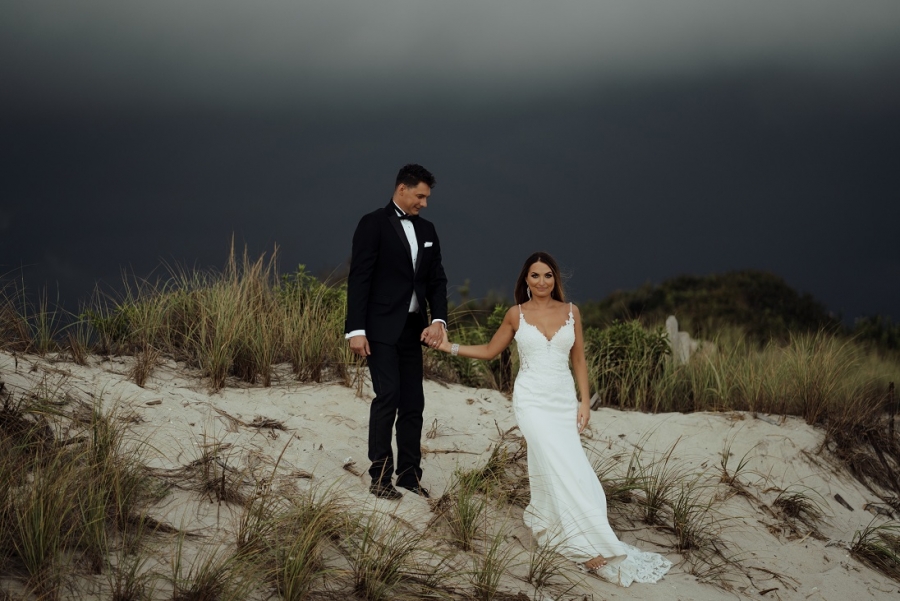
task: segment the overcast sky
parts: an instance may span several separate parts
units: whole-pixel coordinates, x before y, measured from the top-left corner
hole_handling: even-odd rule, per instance
[[[335,268],[349,257],[351,234],[360,215],[388,202],[395,172],[405,162],[422,162],[439,180],[426,215],[438,228],[452,285],[471,279],[474,294],[509,293],[523,257],[540,248],[559,256],[576,302],[689,272],[698,275],[740,268],[769,269],[846,317],[882,312],[900,319],[900,42],[900,3],[895,0],[643,0],[538,2],[529,0],[381,1],[4,1],[0,8],[0,271],[22,276],[31,287],[49,283],[71,307],[99,281],[114,285],[122,269],[145,276],[165,262],[221,267],[232,233],[256,253],[280,246],[282,271],[302,262],[319,272]]]

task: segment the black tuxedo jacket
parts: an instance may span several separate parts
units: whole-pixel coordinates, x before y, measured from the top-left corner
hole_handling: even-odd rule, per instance
[[[418,246],[417,262],[414,269],[409,243],[392,201],[386,206],[362,217],[353,236],[351,263],[348,281],[345,333],[365,329],[368,340],[390,344],[396,343],[405,325],[413,292],[417,297],[423,328],[428,324],[426,305],[430,310],[432,319],[447,320],[447,279],[442,266],[440,243],[432,223],[420,217],[413,220]]]

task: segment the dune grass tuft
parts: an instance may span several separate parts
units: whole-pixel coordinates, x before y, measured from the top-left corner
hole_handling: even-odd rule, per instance
[[[0,507],[0,555],[37,595],[51,600],[58,597],[66,574],[83,564],[89,573],[98,574],[107,570],[114,540],[120,538],[143,504],[150,498],[152,483],[140,460],[140,444],[128,445],[115,411],[101,411],[101,398],[92,406],[68,410],[69,398],[55,396],[61,391],[43,384],[33,390],[7,397],[0,409]]]
[[[435,515],[434,520],[439,520],[446,524],[452,542],[464,551],[472,551],[476,540],[479,536],[485,513],[488,508],[488,502],[480,491],[481,480],[471,472],[456,470],[445,493],[432,504],[432,510]]]
[[[497,598],[502,578],[517,555],[517,549],[506,542],[507,534],[507,527],[501,523],[494,533],[488,537],[485,545],[480,553],[473,554],[472,563],[471,581],[474,589],[474,598],[479,601],[491,601]]]
[[[856,532],[850,546],[850,552],[854,557],[895,580],[900,580],[900,522],[884,522],[875,526],[876,517],[864,528]]]
[[[817,492],[807,487],[797,486],[791,486],[779,492],[772,504],[788,521],[799,521],[808,527],[815,534],[818,525],[825,516],[825,509],[827,505],[824,498]]]

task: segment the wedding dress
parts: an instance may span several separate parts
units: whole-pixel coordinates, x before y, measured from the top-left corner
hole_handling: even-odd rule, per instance
[[[577,424],[578,401],[569,365],[569,353],[575,341],[574,319],[570,303],[569,319],[549,340],[536,326],[528,323],[520,305],[520,325],[515,335],[521,363],[514,387],[513,406],[518,424],[527,442],[527,458],[531,497],[524,515],[525,524],[531,528],[538,544],[556,546],[561,554],[581,564],[601,555],[608,560],[607,565],[597,570],[598,575],[622,586],[629,586],[632,582],[653,583],[663,577],[673,564],[660,554],[642,551],[618,540],[608,523],[605,493],[581,445]]]

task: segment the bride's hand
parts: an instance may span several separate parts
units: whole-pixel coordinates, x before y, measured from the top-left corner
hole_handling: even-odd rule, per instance
[[[443,334],[443,338],[437,349],[441,351],[449,353],[452,346],[449,340],[449,336],[448,331],[444,328]]]
[[[587,425],[590,419],[590,415],[591,411],[590,406],[579,402],[579,407],[577,415],[577,422],[579,435]]]

